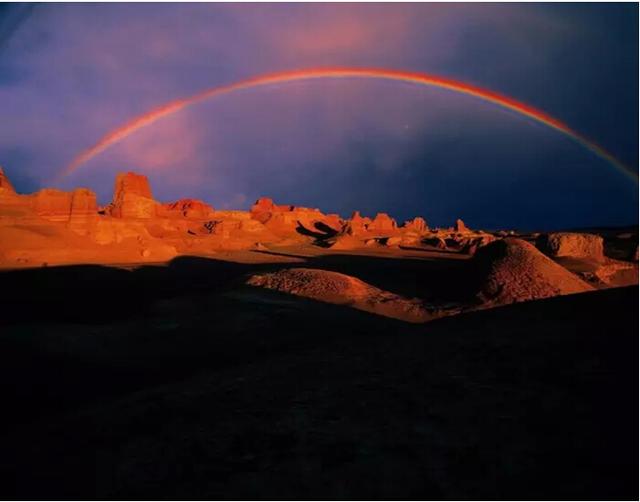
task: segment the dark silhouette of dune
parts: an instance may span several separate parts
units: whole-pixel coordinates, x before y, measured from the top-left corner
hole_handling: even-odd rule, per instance
[[[0,357],[0,383],[3,399],[1,442],[6,461],[0,467],[4,497],[17,499],[202,498],[385,498],[389,499],[536,498],[625,499],[637,497],[638,287],[620,288],[546,299],[463,314],[418,325],[292,295],[242,285],[247,274],[300,265],[351,274],[389,292],[460,301],[467,293],[450,287],[456,276],[467,274],[471,261],[398,260],[333,254],[285,264],[245,264],[191,257],[177,258],[167,266],[147,266],[132,270],[92,266],[46,268],[2,273]]]

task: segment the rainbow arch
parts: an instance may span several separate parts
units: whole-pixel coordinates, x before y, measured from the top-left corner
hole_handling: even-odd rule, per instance
[[[187,107],[214,97],[241,90],[274,84],[305,80],[332,78],[369,78],[411,83],[444,89],[475,97],[521,114],[560,132],[570,137],[636,181],[639,177],[636,172],[622,163],[602,148],[570,128],[562,122],[548,114],[531,106],[504,95],[456,80],[423,73],[375,68],[332,67],[278,72],[257,76],[226,85],[215,87],[185,98],[178,99],[164,104],[132,119],[104,136],[94,145],[78,154],[68,166],[60,173],[64,177],[74,172],[82,165],[112,145],[120,141],[139,129],[149,125],[166,116],[177,112]]]

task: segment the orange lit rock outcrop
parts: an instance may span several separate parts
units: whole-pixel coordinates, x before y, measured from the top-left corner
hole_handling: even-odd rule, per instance
[[[112,203],[108,206],[107,211],[109,215],[118,218],[128,218],[147,219],[155,217],[158,204],[153,198],[148,180],[145,176],[136,174],[131,172],[125,173],[118,173],[116,178]]]
[[[263,197],[257,200],[250,210],[251,217],[263,223],[264,223],[270,219],[271,215],[276,209],[276,207],[271,198]]]
[[[263,224],[271,231],[282,236],[287,234],[294,236],[307,233],[307,235],[332,233],[338,233],[342,226],[342,221],[337,214],[326,215],[316,208],[310,208],[291,205],[276,205],[271,198],[264,197],[257,200],[250,210],[251,218]]]
[[[32,195],[32,203],[36,214],[42,218],[51,221],[68,222],[71,211],[72,193],[60,190],[51,188],[45,188]]]
[[[370,218],[361,216],[360,211],[354,211],[350,219],[347,220],[344,225],[343,230],[347,234],[356,236],[365,234],[368,226],[371,222]]]
[[[186,198],[188,199],[181,199],[172,203],[159,204],[157,208],[157,215],[163,217],[182,217],[192,219],[206,219],[211,217],[213,212],[214,212],[213,207],[200,200]]]
[[[9,196],[16,195],[15,189],[10,182],[7,176],[6,176],[2,167],[0,167],[0,197],[5,196]]]
[[[537,239],[537,246],[546,254],[553,257],[586,258],[601,261],[604,259],[604,253],[603,238],[597,235],[584,233],[559,232],[542,235]]]
[[[372,221],[367,226],[367,230],[370,232],[384,233],[389,232],[393,232],[397,230],[397,224],[395,220],[385,213],[378,213]]]
[[[354,236],[349,234],[344,233],[335,237],[328,239],[326,243],[328,247],[334,250],[352,250],[360,248],[364,246],[363,242]]]
[[[267,197],[259,198],[249,211],[216,209],[201,200],[187,198],[165,203],[155,201],[147,177],[130,172],[117,174],[112,202],[103,209],[98,208],[96,194],[86,187],[67,191],[52,188],[44,188],[32,194],[17,194],[5,173],[0,168],[0,267],[7,268],[79,263],[142,263],[167,261],[178,255],[207,256],[229,252],[263,253],[285,257],[322,252],[351,254],[358,253],[382,253],[397,257],[410,253],[456,254],[455,259],[470,259],[479,264],[489,262],[482,289],[486,304],[500,304],[580,291],[591,286],[608,287],[637,279],[637,262],[621,262],[604,257],[602,238],[593,234],[559,233],[530,236],[556,263],[526,242],[500,238],[508,235],[471,230],[459,219],[452,228],[430,229],[421,216],[408,220],[401,228],[387,213],[378,213],[373,220],[355,211],[349,219],[342,219],[338,213],[326,214],[315,208],[276,204]],[[634,250],[627,250],[624,259],[638,247],[632,242]]]
[[[92,229],[95,225],[98,219],[98,211],[96,194],[91,190],[84,188],[77,188],[71,194],[71,202],[70,213],[68,223],[68,227],[75,232],[82,235],[86,235],[90,233]]]
[[[455,223],[454,230],[456,232],[461,233],[465,233],[469,232],[469,230],[462,219],[457,219]]]
[[[43,189],[30,196],[31,198],[31,204],[35,212],[40,218],[53,222],[63,222],[67,223],[69,227],[77,233],[85,235],[89,232],[90,227],[97,221],[98,212],[96,194],[92,191],[86,188],[77,188],[71,192],[67,192],[55,189]]]
[[[403,226],[402,229],[407,231],[411,231],[415,232],[419,234],[426,233],[429,229],[428,225],[424,218],[420,217],[415,217],[414,219],[406,221]]]

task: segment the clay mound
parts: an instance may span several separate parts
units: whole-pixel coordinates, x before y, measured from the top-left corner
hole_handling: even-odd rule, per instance
[[[586,279],[590,279],[606,287],[613,287],[638,284],[638,271],[636,265],[626,262],[612,259],[608,259],[598,266],[591,277],[588,272],[584,274]]]
[[[474,261],[480,276],[480,281],[477,297],[485,306],[492,306],[532,300],[556,296],[592,291],[594,288],[546,256],[528,242],[515,238],[508,238],[491,243],[478,250],[475,256]]]
[[[558,257],[583,258],[593,259],[601,262],[604,258],[603,238],[597,235],[582,233],[559,232],[539,236],[537,240],[537,247],[549,256]]]
[[[350,250],[357,249],[363,247],[363,242],[355,237],[351,235],[347,234],[343,234],[327,240],[326,243],[330,249],[335,250]]]
[[[351,276],[335,272],[316,269],[300,268],[293,268],[270,273],[258,274],[250,276],[246,284],[333,304],[347,305],[357,309],[410,322],[425,322],[435,317],[427,311],[420,300],[407,298],[379,289]]]
[[[555,261],[582,279],[598,288],[619,287],[638,284],[638,265],[628,261],[618,260],[606,257],[602,261],[590,259],[569,258],[561,257],[555,259]]]

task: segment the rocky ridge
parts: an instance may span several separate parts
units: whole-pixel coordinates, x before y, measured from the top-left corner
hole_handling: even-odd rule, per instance
[[[486,279],[486,285],[505,283],[499,291],[493,285],[484,290],[484,298],[492,297],[492,303],[506,303],[528,298],[538,298],[598,287],[611,287],[624,275],[627,281],[637,273],[637,239],[628,261],[606,257],[602,236],[584,233],[557,233],[522,235],[528,242],[510,240],[515,231],[486,232],[469,228],[460,218],[450,228],[431,228],[423,217],[416,217],[400,225],[385,212],[370,218],[355,211],[348,219],[336,214],[325,214],[320,209],[278,204],[268,197],[259,198],[249,211],[217,210],[206,202],[195,199],[181,199],[171,202],[160,202],[155,199],[148,178],[130,171],[116,175],[112,200],[106,207],[98,207],[95,193],[86,187],[67,191],[48,187],[31,194],[17,194],[5,173],[0,168],[0,268],[29,267],[69,263],[130,263],[165,262],[179,255],[207,256],[234,251],[254,251],[263,252],[295,246],[309,246],[340,253],[391,253],[417,251],[469,258],[484,250],[474,263],[485,263],[489,252],[494,252],[493,271]],[[535,282],[548,272],[555,278],[568,274],[558,287],[548,276],[543,287]],[[533,281],[529,291],[513,291],[524,277]]]

